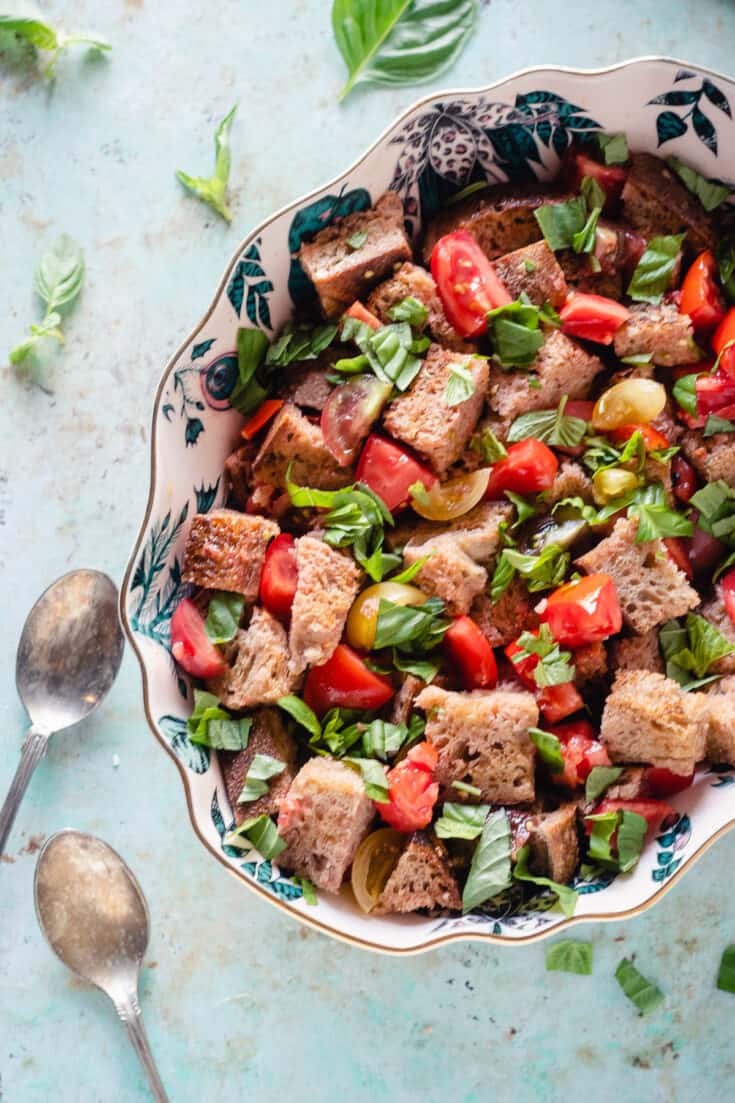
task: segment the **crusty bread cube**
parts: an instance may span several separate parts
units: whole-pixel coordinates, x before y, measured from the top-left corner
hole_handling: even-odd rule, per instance
[[[510,502],[505,501],[482,501],[467,513],[448,524],[412,522],[409,526],[399,526],[390,535],[396,539],[391,546],[402,545],[413,548],[420,548],[440,536],[450,536],[461,550],[477,562],[486,563],[495,557],[501,545],[501,523],[512,520],[514,509]]]
[[[565,277],[569,289],[588,294],[595,294],[618,300],[623,299],[624,289],[623,274],[621,270],[608,271],[604,269],[596,271],[591,267],[589,254],[578,254],[568,249],[557,253],[556,257]]]
[[[298,674],[310,665],[321,665],[328,660],[339,643],[349,610],[358,591],[361,572],[353,559],[312,536],[302,536],[296,541],[297,587],[292,607],[289,637],[291,670]]]
[[[533,410],[556,408],[564,394],[573,399],[588,398],[594,378],[603,370],[603,364],[599,357],[589,352],[557,329],[546,333],[546,340],[528,371],[505,371],[498,365],[491,366],[488,388],[488,403],[492,410],[503,418],[513,419],[523,413]]]
[[[526,826],[530,848],[530,868],[538,875],[545,876],[558,883],[565,884],[574,876],[579,862],[579,851],[577,825],[577,805],[573,801],[562,805],[555,811],[533,817],[526,822]]]
[[[664,662],[659,643],[658,629],[654,628],[641,635],[636,635],[614,639],[610,645],[610,665],[612,670],[635,670],[659,673],[664,674]]]
[[[368,832],[375,814],[373,802],[367,797],[361,775],[340,761],[316,756],[305,763],[294,780],[279,812],[278,829],[287,846],[278,859],[279,866],[308,878],[318,887],[330,892],[337,892],[353,859],[357,847]]]
[[[527,730],[538,723],[538,710],[533,694],[501,691],[463,693],[449,692],[430,684],[417,698],[416,705],[426,712],[425,738],[440,752],[435,776],[441,787],[443,799],[468,803],[489,802],[514,804],[533,800],[535,793],[534,765],[535,749]],[[479,798],[452,788],[454,780],[469,784],[481,790]]]
[[[573,497],[579,497],[586,502],[591,502],[593,486],[589,476],[581,465],[571,460],[563,460],[555,477],[552,485],[544,494],[544,498],[548,505],[554,504],[566,498]]]
[[[257,446],[254,441],[246,441],[235,450],[226,458],[224,466],[224,482],[228,507],[241,511],[245,510],[249,498],[252,478],[252,464],[257,450]]]
[[[427,909],[431,911],[460,910],[462,903],[456,879],[451,870],[447,851],[442,842],[431,833],[420,831],[413,834],[389,877],[373,911],[373,915],[414,912],[419,909]]]
[[[676,305],[663,303],[658,305],[652,304],[640,304],[632,307],[628,318],[614,334],[614,352],[619,358],[641,354],[650,354],[654,364],[668,367],[694,363],[701,355],[695,343],[692,323],[688,315],[680,313]]]
[[[487,361],[475,357],[467,358],[433,344],[428,351],[421,369],[408,391],[394,399],[387,407],[383,420],[388,433],[411,447],[428,460],[436,473],[441,476],[460,456],[476,424],[483,406],[488,377]],[[474,392],[470,397],[451,407],[446,404],[445,395],[454,363],[469,370],[474,382]]]
[[[735,675],[730,674],[707,687],[706,694],[706,711],[707,723],[706,746],[706,757],[712,764],[722,764],[735,765]]]
[[[685,693],[676,682],[661,674],[626,670],[618,673],[605,703],[600,730],[600,738],[614,763],[643,763],[668,769],[683,776],[691,773],[696,763],[704,757],[707,725],[704,694]]]
[[[684,574],[669,557],[661,540],[656,540],[635,544],[635,538],[638,528],[638,518],[626,517],[617,521],[611,534],[575,562],[586,573],[604,572],[611,576],[615,584],[620,606],[625,622],[635,633],[642,634],[671,618],[680,616],[692,609],[699,603],[699,595],[689,584]]]
[[[218,696],[225,707],[232,709],[246,709],[256,705],[274,704],[280,697],[292,693],[298,685],[298,674],[291,670],[286,632],[282,624],[265,610],[256,607],[247,630],[240,630],[226,651],[229,666],[225,673],[209,681],[209,689]]]
[[[474,602],[470,614],[479,626],[493,647],[506,646],[517,639],[522,632],[531,631],[539,626],[540,618],[533,608],[537,601],[532,598],[522,580],[517,576],[494,604],[488,594],[482,594]]]
[[[287,402],[279,411],[272,423],[253,464],[253,476],[258,483],[285,489],[288,469],[292,464],[291,477],[293,482],[326,490],[339,489],[351,484],[354,472],[348,467],[340,467],[325,444],[321,427],[307,419],[295,405]]]
[[[604,643],[599,640],[579,647],[574,650],[573,659],[576,672],[575,677],[576,686],[581,687],[591,682],[598,681],[606,675],[608,667],[607,653]]]
[[[407,724],[413,710],[416,698],[424,687],[426,683],[414,675],[405,674],[400,688],[390,703],[389,722],[396,724]]]
[[[412,250],[405,232],[402,201],[396,192],[386,192],[370,210],[353,212],[319,231],[310,243],[302,244],[299,255],[304,270],[315,286],[323,312],[327,318],[337,318],[357,299],[364,299],[371,288],[403,262],[411,259]],[[367,236],[363,244],[355,248],[349,241],[363,232]]]
[[[506,254],[496,259],[494,265],[498,275],[513,299],[518,299],[523,292],[534,305],[541,306],[548,302],[555,308],[561,307],[565,302],[568,290],[564,273],[555,255],[544,239]]]
[[[276,813],[291,784],[296,772],[297,747],[294,738],[288,733],[278,712],[273,709],[259,709],[252,714],[252,724],[246,748],[237,752],[218,751],[219,761],[235,822],[238,826],[246,819],[264,814],[269,815]],[[259,754],[268,755],[284,763],[286,768],[281,773],[270,779],[268,792],[253,801],[239,804],[239,798],[254,757]]]
[[[721,584],[717,584],[710,599],[702,604],[697,612],[714,626],[729,643],[735,646],[735,627],[725,607],[723,590]],[[735,674],[735,651],[718,660],[711,666],[710,673],[726,674],[728,675]]]
[[[647,153],[636,153],[631,158],[631,165],[622,194],[624,218],[646,238],[687,232],[686,246],[697,252],[714,246],[714,232],[711,216],[706,213],[700,203],[676,176],[661,158]]]
[[[615,782],[605,790],[604,799],[617,800],[633,800],[651,795],[646,779],[646,768],[638,766],[627,766]]]
[[[417,547],[407,546],[404,551],[404,565],[409,566],[426,556],[427,560],[415,576],[415,583],[429,595],[439,597],[446,603],[447,611],[454,616],[467,613],[476,597],[484,591],[488,578],[487,570],[473,560],[450,534],[436,537]]]
[[[268,544],[280,532],[279,525],[267,518],[227,509],[215,509],[208,513],[195,515],[192,519],[185,549],[182,574],[183,581],[205,588],[240,593],[249,604],[257,600],[261,572]]]
[[[682,450],[685,456],[704,480],[708,482],[722,480],[735,489],[735,450],[732,433],[718,433],[706,438],[699,430],[688,430],[683,435],[681,441]]]
[[[390,324],[392,320],[389,313],[390,309],[408,297],[412,297],[424,305],[427,311],[427,319],[425,326],[436,342],[446,348],[471,353],[476,351],[475,345],[463,339],[447,319],[433,278],[428,270],[407,261],[391,276],[372,291],[367,301],[367,308],[385,324]]]

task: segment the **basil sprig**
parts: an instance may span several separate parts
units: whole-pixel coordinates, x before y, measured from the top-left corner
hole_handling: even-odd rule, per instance
[[[735,648],[719,631],[715,626],[697,614],[688,613],[683,626],[677,619],[668,620],[659,630],[659,642],[666,664],[666,674],[688,692],[717,680],[718,675],[707,676],[711,666],[720,659],[735,652]]]
[[[177,178],[186,189],[208,205],[228,223],[232,222],[232,215],[227,202],[227,187],[229,179],[231,162],[230,145],[230,131],[237,108],[236,104],[219,124],[215,132],[215,165],[211,177],[194,177],[180,170],[176,172]]]
[[[517,442],[529,438],[534,438],[554,447],[577,447],[582,441],[587,430],[587,423],[584,419],[564,414],[569,396],[563,395],[556,410],[545,410],[531,411],[516,418],[512,424],[507,435],[508,442]]]

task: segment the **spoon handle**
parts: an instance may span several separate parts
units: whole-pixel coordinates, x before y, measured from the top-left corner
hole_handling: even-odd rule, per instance
[[[0,810],[0,856],[4,851],[5,845],[21,802],[35,768],[45,752],[48,741],[48,735],[31,728],[23,744],[21,758],[3,806]]]
[[[131,1042],[139,1058],[148,1079],[156,1103],[170,1103],[169,1099],[156,1067],[144,1027],[140,1008],[136,992],[131,992],[113,1000],[119,1016],[126,1028]]]

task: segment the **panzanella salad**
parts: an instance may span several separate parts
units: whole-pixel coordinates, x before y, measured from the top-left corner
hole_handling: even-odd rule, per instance
[[[630,871],[702,760],[735,765],[735,310],[735,239],[730,236],[728,190],[680,163],[629,152],[623,135],[600,136],[568,157],[557,183],[522,186],[473,184],[442,207],[416,249],[406,236],[400,198],[389,191],[370,210],[348,214],[302,245],[298,258],[315,291],[313,313],[290,322],[272,344],[257,330],[238,331],[239,380],[231,401],[246,417],[241,443],[225,463],[228,506],[193,517],[182,571],[193,592],[175,610],[171,630],[174,659],[196,680],[189,738],[217,750],[236,825],[227,844],[253,847],[313,888],[335,894],[348,879],[360,908],[372,914],[498,908],[509,896],[550,889],[567,915],[575,909],[579,879]]]

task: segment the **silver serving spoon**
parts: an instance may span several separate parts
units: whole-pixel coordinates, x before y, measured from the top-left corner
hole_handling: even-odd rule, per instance
[[[50,736],[82,720],[102,701],[115,680],[122,658],[124,641],[118,618],[116,586],[106,575],[94,570],[76,570],[59,578],[40,597],[28,615],[18,647],[16,665],[16,683],[19,694],[31,720],[31,726],[23,745],[21,759],[0,814],[0,856],[3,851],[19,806],[34,770],[44,753]]]
[[[51,836],[40,850],[34,881],[35,906],[39,924],[51,948],[67,967],[105,992],[113,1002],[145,1071],[157,1103],[170,1103],[156,1068],[143,1025],[138,998],[138,981],[141,963],[149,941],[149,913],[143,893],[134,875],[120,856],[101,839],[69,828]]]

